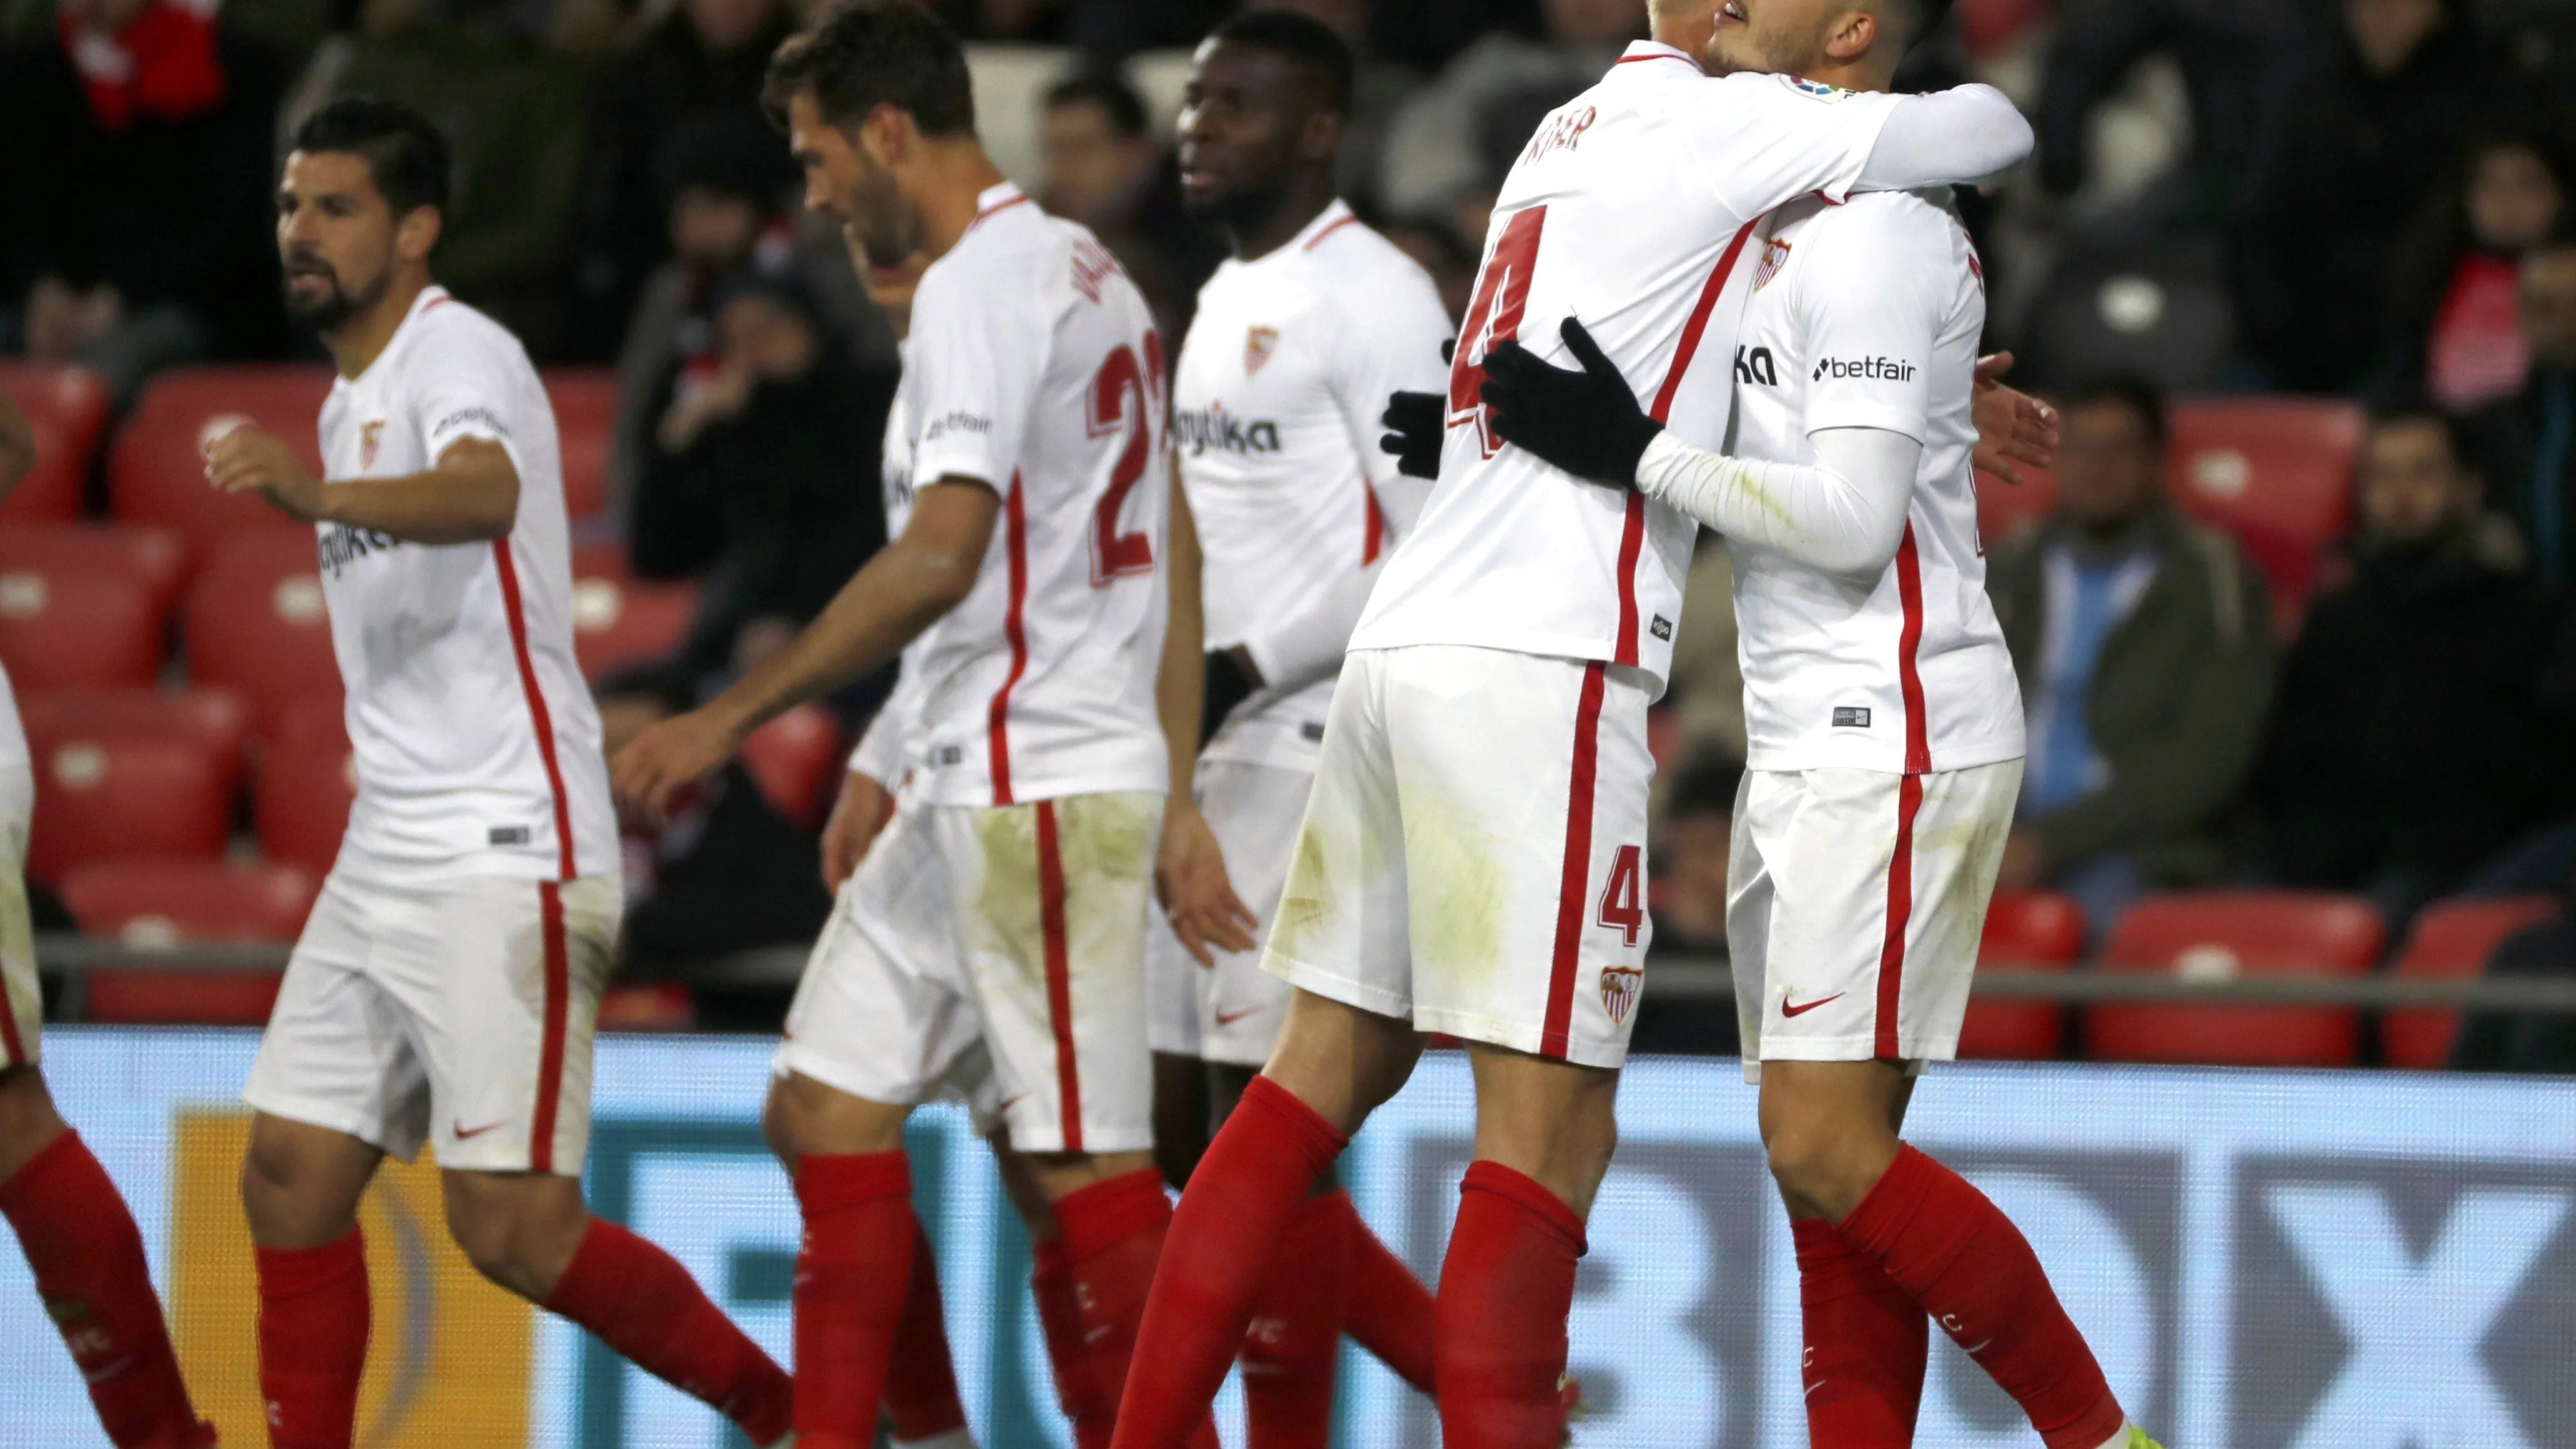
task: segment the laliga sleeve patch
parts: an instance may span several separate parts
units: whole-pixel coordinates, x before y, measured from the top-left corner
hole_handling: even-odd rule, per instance
[[[1829,84],[1794,76],[1783,75],[1779,79],[1793,91],[1819,101],[1831,103],[1847,100],[1854,96],[1856,92]]]

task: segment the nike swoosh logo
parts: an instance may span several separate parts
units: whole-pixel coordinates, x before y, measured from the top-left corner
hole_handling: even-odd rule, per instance
[[[1016,1104],[1026,1099],[1030,1094],[1024,1093],[1002,1099],[997,1110],[1006,1112]]]
[[[1220,1026],[1228,1025],[1262,1011],[1264,1007],[1257,1006],[1230,1012],[1220,1011],[1215,1013],[1215,1023]]]
[[[1839,992],[1830,996],[1801,1004],[1793,1004],[1784,997],[1781,1006],[1781,1011],[1784,1018],[1794,1018],[1841,999],[1844,994]]]
[[[468,1129],[460,1123],[453,1124],[454,1136],[459,1140],[466,1140],[482,1135],[507,1124],[507,1119]]]

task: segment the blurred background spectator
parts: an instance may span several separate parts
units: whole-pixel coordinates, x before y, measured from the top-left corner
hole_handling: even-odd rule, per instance
[[[2039,526],[2016,535],[1989,557],[1989,589],[2020,675],[2030,727],[2020,815],[2003,865],[2003,889],[2059,889],[2078,900],[2097,939],[2126,905],[2149,890],[2214,881],[2229,865],[2224,829],[2255,757],[2272,692],[2274,666],[2264,585],[2231,541],[2179,517],[2165,497],[2165,403],[2145,384],[2111,382],[2077,393],[2065,403],[2057,507]]]
[[[2576,243],[2558,242],[2528,252],[2519,270],[2518,315],[2528,369],[2520,393],[2488,408],[2473,419],[2472,429],[2490,503],[2514,521],[2528,547],[2532,584],[2546,595],[2564,591],[2576,566]]]
[[[1040,132],[1042,172],[1036,194],[1047,210],[1090,226],[1136,281],[1167,337],[1182,336],[1198,290],[1225,254],[1221,245],[1182,211],[1176,168],[1150,126],[1145,104],[1132,85],[1114,72],[1085,71],[1056,83],[1044,96]]]
[[[1740,755],[1713,748],[1689,757],[1665,794],[1657,853],[1662,882],[1652,904],[1656,948],[1701,957],[1727,955],[1728,878],[1735,804],[1744,769]]]
[[[2445,408],[2461,414],[2516,394],[2524,384],[2530,360],[2518,317],[2518,277],[2522,257],[2556,236],[2570,221],[2569,169],[2550,138],[2520,124],[2499,124],[2472,138],[2397,256],[2390,363],[2395,391],[2420,391]]]

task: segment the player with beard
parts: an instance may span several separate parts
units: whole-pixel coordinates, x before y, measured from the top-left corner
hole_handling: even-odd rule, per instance
[[[1257,10],[1222,23],[1197,51],[1178,127],[1184,203],[1224,237],[1232,255],[1204,286],[1174,374],[1176,461],[1200,551],[1205,642],[1238,702],[1196,758],[1194,796],[1242,898],[1224,892],[1213,914],[1182,909],[1149,940],[1149,1017],[1157,1070],[1157,1150],[1177,1184],[1275,1044],[1291,989],[1257,961],[1296,844],[1343,649],[1387,554],[1411,527],[1427,490],[1377,448],[1378,418],[1392,390],[1437,386],[1450,325],[1429,275],[1336,200],[1333,173],[1349,103],[1352,63],[1346,44],[1319,23],[1295,13]],[[1256,1449],[1329,1443],[1338,1341],[1345,1328],[1421,1391],[1431,1390],[1431,1298],[1426,1288],[1369,1230],[1329,1174],[1282,1234],[1241,1353],[1250,1439]],[[1166,682],[1194,710],[1199,694],[1194,680]],[[1205,655],[1176,643],[1169,658],[1196,665]],[[1176,634],[1199,616],[1175,609]]]
[[[5,672],[0,674],[0,869],[0,1209],[19,1239],[44,1306],[64,1338],[110,1441],[122,1449],[194,1449],[216,1442],[212,1427],[198,1421],[175,1359],[138,1228],[127,1204],[88,1148],[57,1112],[41,1073],[41,1002],[23,872],[35,790],[28,747]],[[5,392],[0,392],[0,498],[4,498],[36,461],[33,431]]]
[[[540,379],[515,337],[434,285],[428,264],[448,198],[447,148],[428,120],[388,101],[334,100],[298,126],[277,194],[287,312],[319,333],[340,373],[320,419],[326,474],[313,478],[280,438],[243,425],[209,446],[206,475],[216,488],[255,495],[315,529],[359,786],[342,849],[294,951],[243,1097],[255,1111],[240,1185],[258,1257],[260,1385],[277,1449],[349,1449],[369,1333],[370,1295],[356,1208],[381,1161],[435,1143],[449,1230],[473,1266],[497,1284],[586,1328],[631,1361],[718,1409],[758,1445],[787,1441],[791,1385],[668,1253],[586,1210],[579,1181],[587,1145],[593,1029],[622,911],[619,850],[595,711],[573,655],[569,542],[555,423]]]

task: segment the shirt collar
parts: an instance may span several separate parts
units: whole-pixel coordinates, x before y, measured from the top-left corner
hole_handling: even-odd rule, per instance
[[[1660,59],[1678,60],[1696,70],[1704,69],[1696,59],[1681,49],[1655,41],[1633,41],[1613,66]]]
[[[982,190],[977,197],[977,213],[967,229],[970,231],[998,212],[1031,199],[1015,184],[1005,181]]]

